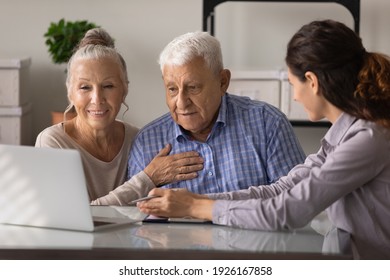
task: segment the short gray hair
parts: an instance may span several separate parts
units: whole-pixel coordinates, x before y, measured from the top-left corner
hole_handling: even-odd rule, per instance
[[[205,61],[206,65],[217,75],[223,68],[222,53],[220,43],[215,37],[206,32],[195,31],[187,33],[175,38],[167,45],[161,53],[158,62],[162,72],[164,65],[174,65],[181,66],[189,62],[196,57],[202,57]]]

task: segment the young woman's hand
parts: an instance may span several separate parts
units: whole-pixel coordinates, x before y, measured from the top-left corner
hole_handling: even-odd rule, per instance
[[[139,202],[137,205],[141,212],[155,216],[170,217],[189,217],[201,219],[212,220],[212,208],[215,201],[208,198],[204,195],[195,194],[190,192],[185,189],[167,189],[155,188],[149,192],[148,196],[156,196],[156,197],[147,201]]]

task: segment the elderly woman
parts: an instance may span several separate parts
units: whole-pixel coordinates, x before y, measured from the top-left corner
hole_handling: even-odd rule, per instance
[[[66,82],[69,104],[65,113],[74,107],[77,117],[52,126],[42,131],[36,139],[35,147],[49,147],[65,149],[76,149],[81,153],[91,203],[99,205],[105,204],[126,205],[132,200],[145,195],[154,187],[177,180],[191,179],[197,176],[197,171],[203,168],[202,160],[196,152],[189,152],[168,156],[170,145],[162,149],[144,170],[133,176],[129,181],[125,182],[128,157],[132,142],[138,131],[136,127],[116,119],[122,103],[127,107],[125,100],[128,90],[128,81],[125,61],[115,48],[113,40],[107,32],[99,27],[88,31],[68,63],[68,74]]]

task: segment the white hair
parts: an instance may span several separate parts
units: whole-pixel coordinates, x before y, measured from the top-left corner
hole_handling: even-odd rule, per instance
[[[174,65],[181,66],[186,64],[196,57],[202,57],[209,68],[217,75],[223,68],[222,53],[220,43],[215,37],[206,32],[197,31],[184,34],[174,39],[164,48],[159,57],[158,63],[162,72],[165,65]]]
[[[128,110],[128,106],[125,101],[128,91],[128,83],[129,83],[126,64],[123,58],[119,52],[115,49],[114,41],[108,33],[104,29],[100,28],[93,28],[86,32],[85,36],[81,40],[77,48],[68,62],[67,68],[67,72],[66,87],[67,87],[69,104],[65,111],[65,114],[72,109],[73,105],[70,101],[70,87],[72,75],[71,69],[74,62],[80,59],[90,59],[111,58],[115,60],[121,68],[121,77],[125,91],[124,94],[123,103],[126,107],[126,111]]]

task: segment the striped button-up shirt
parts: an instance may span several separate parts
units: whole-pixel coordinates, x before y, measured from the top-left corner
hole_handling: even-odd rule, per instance
[[[305,155],[286,116],[277,109],[266,103],[249,99],[250,98],[226,94],[222,99],[218,117],[206,142],[192,141],[173,120],[169,113],[162,116],[144,127],[140,132],[135,140],[130,154],[128,168],[128,178],[143,170],[163,147],[170,142],[172,146],[171,154],[189,151],[196,151],[204,158],[204,169],[198,172],[198,177],[194,179],[176,182],[162,186],[169,188],[185,188],[193,192],[202,194],[207,193],[224,192],[245,189],[250,186],[268,184],[287,174],[289,170],[299,163],[303,162]]]
[[[349,233],[352,238],[352,244],[356,258],[385,259],[390,259],[390,131],[374,123],[358,119],[350,115],[343,113],[327,132],[321,142],[321,147],[317,154],[309,155],[304,163],[293,168],[288,175],[283,177],[272,185],[254,187],[236,192],[210,195],[212,199],[218,199],[215,203],[213,209],[213,222],[217,224],[268,231],[303,227],[322,211],[326,208],[329,219],[335,227]]]

